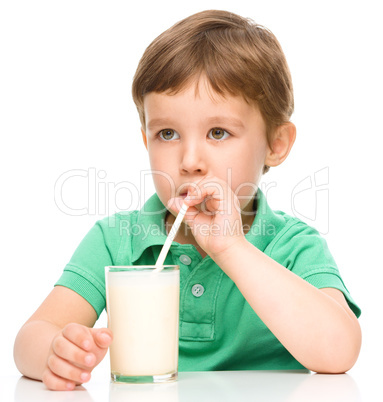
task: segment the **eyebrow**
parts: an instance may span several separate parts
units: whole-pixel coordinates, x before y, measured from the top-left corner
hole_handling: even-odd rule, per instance
[[[146,125],[149,130],[153,128],[159,127],[170,128],[173,124],[171,120],[172,119],[162,118],[154,118],[156,119],[149,120]]]
[[[246,128],[241,120],[235,118],[223,116],[213,116],[206,119],[206,124],[214,126],[227,125],[233,126],[241,129]],[[164,118],[155,118],[148,121],[147,124],[147,128],[150,129],[158,127],[162,127],[169,128],[174,125],[172,119]]]
[[[237,128],[243,128],[245,127],[242,121],[238,119],[232,117],[220,116],[215,116],[208,119],[207,118],[207,123],[213,125],[217,124],[218,125],[222,125],[220,124],[233,126]]]

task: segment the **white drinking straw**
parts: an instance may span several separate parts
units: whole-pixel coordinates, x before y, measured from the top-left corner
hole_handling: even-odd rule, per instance
[[[155,272],[157,272],[163,269],[163,265],[168,252],[173,241],[189,206],[184,203],[186,202],[183,202],[181,209],[177,216],[175,221],[165,242],[162,248],[159,256],[155,265]]]

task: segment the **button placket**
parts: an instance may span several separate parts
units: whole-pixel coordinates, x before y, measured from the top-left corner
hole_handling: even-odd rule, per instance
[[[211,341],[215,339],[215,317],[217,296],[220,288],[223,275],[223,271],[210,260],[206,259],[196,266],[185,279],[181,293],[180,306],[180,339],[194,341]]]

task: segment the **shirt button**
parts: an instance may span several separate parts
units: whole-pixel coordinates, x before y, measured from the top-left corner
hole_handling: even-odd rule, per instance
[[[191,263],[191,258],[189,256],[185,255],[181,255],[179,258],[182,264],[186,265],[190,265]]]
[[[201,297],[203,294],[205,290],[203,286],[200,284],[195,284],[192,288],[192,294],[196,297]]]

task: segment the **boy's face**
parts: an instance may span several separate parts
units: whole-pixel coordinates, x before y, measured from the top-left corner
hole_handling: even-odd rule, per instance
[[[153,92],[146,95],[144,101],[146,125],[143,129],[143,138],[148,151],[156,190],[159,197],[165,206],[170,198],[177,196],[186,196],[187,190],[206,176],[216,177],[225,181],[239,198],[242,212],[252,211],[252,201],[258,185],[269,150],[266,134],[266,127],[258,108],[249,104],[241,97],[226,96],[225,98],[214,92],[205,81],[200,79],[197,93],[195,84],[190,85],[185,89],[174,95]]]

